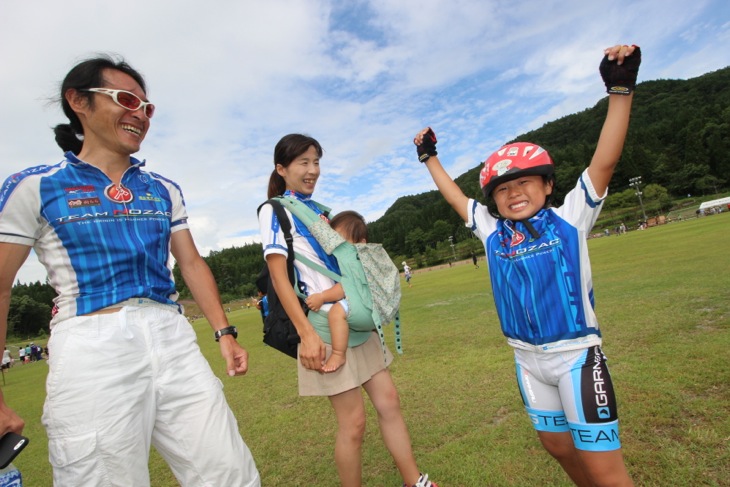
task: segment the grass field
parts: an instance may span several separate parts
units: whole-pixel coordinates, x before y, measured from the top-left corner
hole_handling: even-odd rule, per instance
[[[590,241],[598,315],[618,397],[624,451],[630,473],[638,486],[730,486],[730,263],[730,213],[723,214]],[[412,289],[404,285],[402,305],[404,355],[397,357],[391,369],[401,395],[403,411],[411,433],[419,466],[443,487],[468,486],[571,486],[557,464],[543,451],[527,419],[516,388],[511,351],[500,332],[491,297],[486,267],[476,270],[469,264],[415,274]],[[332,451],[335,431],[334,417],[327,399],[297,397],[295,361],[262,345],[260,316],[255,309],[236,309],[229,314],[250,354],[250,372],[246,377],[228,378],[208,324],[203,319],[194,323],[202,349],[221,379],[244,438],[254,454],[265,486],[303,485],[338,486]],[[31,443],[16,461],[28,487],[51,486],[45,434],[40,422],[44,396],[45,362],[13,367],[6,375],[3,389],[7,402],[23,416]],[[374,411],[370,406],[364,449],[364,486],[401,486],[399,476],[380,438]],[[154,487],[178,485],[165,464],[153,450],[150,463]]]

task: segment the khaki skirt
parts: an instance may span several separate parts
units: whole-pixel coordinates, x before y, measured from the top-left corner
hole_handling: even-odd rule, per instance
[[[359,387],[370,379],[376,374],[389,366],[393,359],[391,352],[386,348],[384,354],[378,334],[374,331],[364,344],[346,350],[346,363],[334,373],[323,373],[305,368],[297,358],[299,392],[299,396],[332,396]],[[325,343],[327,359],[331,354],[332,350],[331,345]]]

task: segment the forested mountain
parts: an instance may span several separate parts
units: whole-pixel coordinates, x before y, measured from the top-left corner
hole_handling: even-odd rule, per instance
[[[261,244],[252,244],[241,247],[235,247],[212,252],[205,259],[217,282],[223,303],[238,299],[256,296],[257,292],[255,281],[264,264],[262,248]],[[176,264],[174,271],[175,281],[182,299],[191,297],[189,291],[185,285],[179,268]]]
[[[41,332],[48,332],[53,302],[56,294],[50,284],[38,282],[26,284],[17,283],[12,290],[8,316],[7,335],[22,338],[37,336]]]
[[[622,206],[626,191],[635,205],[634,190],[629,188],[629,179],[641,176],[646,195],[656,195],[647,204],[657,206],[657,210],[666,210],[672,199],[683,196],[716,193],[725,188],[730,177],[730,67],[688,80],[659,80],[640,83],[636,91],[629,131],[622,157],[610,185],[611,193],[605,208]],[[435,190],[427,193],[399,198],[381,218],[368,225],[372,241],[381,242],[392,255],[411,255],[425,251],[428,246],[452,236],[458,243],[470,235],[456,214]],[[524,134],[509,142],[530,141],[547,149],[556,164],[557,202],[572,188],[580,174],[589,163],[597,142],[607,108],[607,96],[593,107],[546,124],[541,128]],[[478,182],[480,163],[471,170],[455,179],[466,195],[483,200]]]

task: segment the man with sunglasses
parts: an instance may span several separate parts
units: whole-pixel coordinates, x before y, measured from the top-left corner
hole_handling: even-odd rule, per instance
[[[150,444],[164,457],[182,486],[260,486],[259,474],[222,391],[222,386],[198,348],[195,332],[181,312],[172,276],[170,252],[174,257],[191,292],[213,328],[230,376],[247,373],[247,352],[236,342],[237,332],[227,321],[211,271],[199,254],[189,230],[182,192],[175,182],[143,169],[146,163],[133,157],[147,134],[155,107],[147,100],[144,79],[125,62],[102,57],[81,62],[68,73],[61,87],[61,105],[70,122],[55,127],[56,140],[66,154],[59,164],[29,168],[8,178],[0,189],[0,350],[4,347],[11,288],[16,274],[32,247],[48,271],[49,280],[57,293],[52,321],[47,395],[42,420],[47,432],[55,485],[150,485],[148,466]],[[23,430],[23,421],[6,405],[0,391],[0,433]]]

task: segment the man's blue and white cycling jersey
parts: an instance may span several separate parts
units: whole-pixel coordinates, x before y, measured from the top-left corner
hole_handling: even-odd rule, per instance
[[[547,353],[578,349],[601,344],[601,335],[595,314],[591,272],[586,238],[600,212],[604,196],[597,195],[585,170],[575,188],[566,195],[564,204],[558,208],[543,209],[529,220],[540,235],[538,239],[533,238],[524,223],[494,218],[485,207],[474,200],[469,200],[467,226],[484,242],[495,303],[503,332],[512,347],[537,352]]]
[[[125,172],[118,187],[102,171],[68,152],[61,163],[30,168],[9,177],[0,189],[0,241],[32,246],[48,272],[50,283],[58,294],[53,324],[73,316],[86,314],[134,298],[146,298],[164,304],[174,304],[178,296],[173,282],[170,252],[170,239],[173,232],[189,228],[181,189],[175,183],[154,173],[143,171],[144,162],[131,157],[131,165]]]

